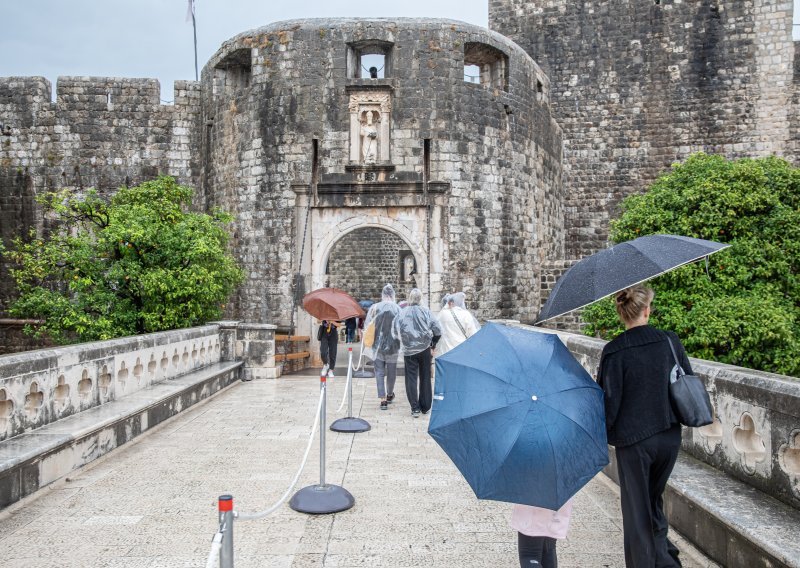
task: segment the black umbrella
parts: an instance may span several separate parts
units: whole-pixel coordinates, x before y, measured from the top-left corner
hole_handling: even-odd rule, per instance
[[[724,249],[731,245],[706,240],[675,235],[649,235],[619,244],[583,259],[571,267],[556,283],[535,323],[540,323],[592,303],[614,293]]]

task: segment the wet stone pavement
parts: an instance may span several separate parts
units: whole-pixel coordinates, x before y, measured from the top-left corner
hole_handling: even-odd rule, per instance
[[[319,398],[319,379],[308,374],[236,384],[170,420],[134,441],[0,513],[0,545],[4,549],[0,566],[42,568],[98,567],[119,568],[204,567],[217,522],[217,496],[232,493],[236,511],[254,513],[266,509],[283,495],[301,463]],[[265,519],[235,522],[235,568],[305,567],[517,567],[516,535],[508,525],[512,505],[478,500],[453,465],[426,432],[429,417],[412,418],[399,377],[395,402],[385,411],[380,411],[373,379],[355,379],[353,411],[371,424],[371,431],[357,434],[326,432],[327,456],[326,481],[345,487],[355,497],[355,507],[339,514],[312,516],[293,511],[286,504]],[[617,488],[601,474],[577,495],[569,538],[558,543],[559,567],[623,567],[621,518]],[[338,413],[346,379],[338,376],[328,387],[328,422],[346,415],[347,406]],[[320,482],[318,433],[297,489]],[[675,535],[686,567],[715,566]]]

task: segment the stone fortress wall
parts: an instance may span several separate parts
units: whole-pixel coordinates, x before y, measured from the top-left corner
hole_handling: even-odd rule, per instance
[[[300,292],[324,285],[334,244],[348,232],[375,226],[403,238],[403,250],[412,254],[416,272],[413,280],[436,305],[442,292],[465,288],[480,317],[534,317],[540,301],[536,278],[542,261],[563,255],[563,196],[561,192],[561,133],[550,112],[549,81],[539,67],[513,42],[485,29],[450,20],[335,20],[282,22],[242,34],[225,43],[204,68],[200,82],[177,82],[174,105],[160,104],[157,81],[150,79],[59,78],[55,102],[51,102],[49,82],[40,78],[0,78],[0,197],[3,207],[2,239],[47,223],[33,198],[51,189],[96,187],[103,193],[165,173],[197,188],[197,208],[223,207],[237,215],[232,246],[248,277],[228,310],[230,317],[288,325],[292,319],[294,273],[301,272]],[[378,149],[370,157],[363,154],[359,129],[367,115],[376,119]],[[359,58],[378,53],[385,57],[380,79],[368,78]],[[477,64],[483,71],[475,84],[464,81],[465,64]],[[7,300],[11,290],[4,272],[2,298]]]
[[[798,127],[792,32],[793,5],[790,0],[685,1],[679,0],[597,0],[586,2],[523,0],[489,0],[490,28],[516,41],[545,70],[550,79],[552,107],[564,134],[564,171],[567,259],[577,259],[606,246],[609,219],[617,215],[619,203],[625,196],[643,191],[670,164],[700,150],[732,157],[778,155],[794,161]]]
[[[47,222],[33,198],[51,189],[96,187],[103,193],[165,173],[197,189],[197,208],[224,207],[237,215],[232,246],[248,277],[226,316],[287,326],[292,320],[294,283],[300,293],[325,284],[345,247],[336,245],[349,233],[369,229],[388,231],[403,241],[397,250],[414,257],[414,282],[436,306],[442,293],[463,288],[479,318],[533,319],[554,278],[576,259],[606,246],[609,222],[623,197],[641,191],[672,162],[700,149],[733,156],[779,154],[792,160],[798,138],[794,47],[791,39],[792,5],[789,1],[738,0],[734,2],[657,0],[604,0],[589,3],[489,0],[490,31],[456,21],[424,19],[322,19],[281,22],[244,33],[226,42],[203,69],[201,82],[176,82],[173,104],[162,104],[156,79],[59,78],[53,103],[50,83],[42,78],[0,78],[0,236],[4,241],[32,227],[45,230]],[[360,58],[378,54],[385,59],[378,78],[369,78]],[[11,292],[5,267],[0,264],[0,313]],[[368,117],[373,124],[376,146],[365,154],[362,140]],[[478,70],[475,84],[463,79],[467,64]],[[359,269],[363,254],[354,256],[350,271]]]

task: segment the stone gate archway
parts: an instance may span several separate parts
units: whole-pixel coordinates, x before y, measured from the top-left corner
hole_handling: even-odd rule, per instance
[[[372,226],[353,230],[342,237],[331,247],[324,270],[327,285],[346,291],[358,300],[367,300],[379,301],[383,286],[390,282],[396,290],[398,301],[406,297],[409,291],[416,286],[414,275],[418,273],[419,268],[414,254],[407,243],[397,234],[386,229]]]

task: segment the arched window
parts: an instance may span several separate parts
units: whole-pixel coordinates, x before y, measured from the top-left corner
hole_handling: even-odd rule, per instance
[[[476,83],[488,88],[494,88],[508,90],[508,58],[506,54],[490,45],[474,42],[467,42],[464,47],[464,81],[472,83]]]

